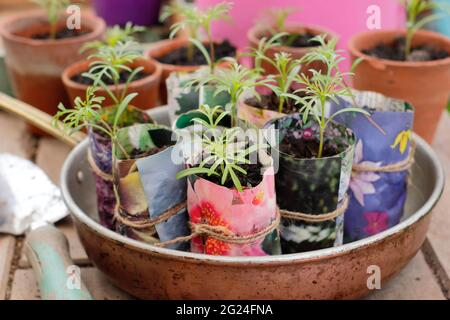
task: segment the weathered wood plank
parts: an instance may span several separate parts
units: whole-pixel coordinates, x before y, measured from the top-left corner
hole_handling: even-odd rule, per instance
[[[419,252],[405,268],[394,278],[386,284],[382,286],[381,290],[372,292],[366,299],[375,300],[413,300],[430,299],[443,300],[445,298],[431,270],[425,260],[422,252]]]
[[[116,288],[95,268],[81,268],[81,277],[89,291],[96,300],[117,300],[132,299],[129,295]],[[40,299],[39,292],[35,279],[34,273],[32,269],[21,269],[16,271],[14,277],[11,295],[11,300],[35,300]]]
[[[434,261],[435,267],[440,268],[439,272],[444,273],[441,280],[443,285],[447,287],[443,289],[450,293],[450,248],[449,244],[450,238],[450,186],[448,183],[450,179],[450,117],[448,113],[446,113],[440,123],[433,147],[437,153],[444,167],[446,178],[446,186],[444,192],[440,201],[434,210],[432,220],[428,234],[429,243],[438,261]]]
[[[0,152],[10,153],[25,158],[30,158],[34,152],[34,147],[35,141],[27,131],[26,128],[26,124],[22,121],[10,115],[0,111],[0,135],[3,139],[0,139]],[[0,300],[5,299],[10,272],[12,265],[16,240],[14,237],[7,235],[0,235]]]
[[[6,296],[8,282],[9,280],[9,275],[14,254],[15,240],[13,236],[4,235],[0,235],[0,300],[4,300]]]
[[[29,159],[33,155],[35,148],[35,141],[32,137],[28,132],[26,128],[26,124],[21,120],[6,113],[0,111],[0,135],[3,139],[0,139],[0,152],[6,152]]]
[[[36,164],[46,172],[46,173],[55,184],[59,185],[60,179],[60,172],[63,164],[65,160],[71,149],[70,147],[61,142],[57,140],[52,138],[45,137],[40,139],[37,149],[36,156]]]

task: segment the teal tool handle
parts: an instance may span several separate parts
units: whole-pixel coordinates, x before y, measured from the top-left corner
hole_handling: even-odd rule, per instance
[[[81,280],[80,269],[74,265],[70,257],[68,241],[64,234],[52,225],[48,225],[38,228],[30,232],[27,236],[25,243],[25,251],[28,259],[34,270],[42,300],[93,300],[91,295]]]

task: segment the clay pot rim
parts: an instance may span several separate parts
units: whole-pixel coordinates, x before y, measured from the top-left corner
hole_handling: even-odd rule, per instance
[[[339,40],[339,36],[332,31],[323,27],[310,24],[290,24],[285,27],[287,32],[291,32],[300,29],[304,29],[313,33],[317,35],[324,34],[327,36],[327,39],[336,38]],[[261,39],[257,35],[269,31],[268,27],[258,24],[249,29],[247,33],[247,37],[249,41],[251,46],[257,46]],[[301,53],[305,53],[316,47],[299,47],[279,46],[275,46],[276,50],[288,52]]]
[[[182,72],[192,72],[197,70],[200,68],[207,66],[206,64],[202,65],[182,65],[168,64],[160,62],[157,58],[162,56],[174,50],[164,50],[170,47],[171,44],[173,44],[175,50],[188,44],[189,42],[188,38],[180,37],[181,38],[167,39],[161,40],[154,43],[148,48],[144,51],[144,56],[151,60],[157,64],[161,65],[165,69],[176,69]],[[162,49],[163,53],[162,55],[154,55],[158,49]],[[209,43],[206,41],[202,41],[203,44]],[[218,41],[214,41],[214,43],[221,43]],[[235,49],[238,50],[238,48]]]
[[[82,84],[72,80],[71,77],[77,74],[80,74],[79,69],[83,69],[82,73],[88,71],[89,67],[93,60],[83,60],[75,63],[66,68],[63,72],[61,77],[64,84],[67,87],[73,88],[81,90],[87,90],[88,85]],[[138,66],[149,67],[155,70],[149,75],[141,79],[137,80],[131,81],[127,88],[131,89],[149,83],[157,81],[161,77],[162,73],[162,68],[149,59],[143,58],[138,58],[132,63]],[[125,89],[125,83],[121,83],[117,88],[118,91]],[[109,85],[108,88],[112,90],[116,90],[116,87],[113,85]]]
[[[24,12],[15,14],[8,17],[0,23],[0,36],[8,40],[32,46],[57,46],[68,45],[81,42],[87,42],[101,36],[106,31],[106,24],[104,20],[99,17],[89,13],[83,12],[82,19],[82,24],[86,25],[88,21],[92,23],[91,31],[83,35],[75,37],[63,39],[48,39],[44,40],[38,39],[34,39],[13,34],[13,33],[7,30],[7,26],[13,25],[19,21],[37,19],[42,19],[46,22],[46,14],[41,10],[29,10]]]
[[[348,49],[351,55],[362,58],[369,63],[372,62],[378,64],[382,63],[387,66],[416,68],[419,67],[435,67],[450,64],[450,57],[443,59],[428,61],[419,61],[415,62],[409,61],[397,61],[377,58],[363,53],[361,49],[357,47],[357,42],[376,34],[383,34],[389,37],[398,37],[406,34],[406,30],[400,29],[388,29],[384,30],[372,30],[359,33],[351,37],[348,43]],[[450,48],[450,39],[436,32],[425,30],[419,30],[416,34],[430,38],[434,40],[439,39],[448,43]]]
[[[321,261],[345,255],[355,251],[362,250],[370,246],[381,243],[394,236],[403,233],[430,214],[442,195],[445,182],[443,168],[434,150],[421,138],[413,133],[413,138],[417,145],[431,161],[431,165],[436,176],[436,182],[429,198],[419,209],[395,226],[373,236],[337,247],[329,248],[313,251],[275,256],[243,257],[215,256],[174,250],[155,246],[128,238],[106,228],[92,218],[81,209],[70,194],[69,184],[71,168],[78,155],[86,151],[88,144],[87,139],[75,147],[64,163],[61,176],[61,187],[64,200],[76,222],[109,242],[116,242],[132,250],[146,254],[176,261],[195,263],[207,263],[213,265],[246,266],[250,265],[255,266],[280,265],[284,263]]]

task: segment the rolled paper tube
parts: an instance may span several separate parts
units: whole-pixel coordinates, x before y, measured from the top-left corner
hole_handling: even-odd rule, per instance
[[[258,256],[281,254],[278,230],[267,231],[277,218],[276,195],[274,185],[274,174],[273,167],[269,167],[264,173],[260,184],[252,188],[245,189],[241,192],[214,183],[196,176],[189,176],[188,181],[188,204],[190,223],[198,227],[192,231],[202,234],[193,238],[191,242],[191,251],[213,255],[236,256]],[[249,237],[250,241],[244,239],[244,243],[233,243],[233,241],[223,241],[230,238],[221,238],[211,234],[205,234],[205,225],[214,228],[222,228],[224,234],[228,233],[238,238]],[[266,232],[267,236],[260,237],[260,232]],[[203,226],[200,231],[199,225]]]
[[[279,167],[276,177],[276,183],[277,199],[281,212],[303,213],[307,216],[316,215],[319,219],[325,214],[339,211],[347,192],[351,175],[354,140],[354,134],[344,126],[331,122],[324,134],[327,138],[326,143],[336,151],[336,155],[319,158],[298,158],[292,155],[280,151],[278,145],[273,145],[273,156],[279,158]],[[343,235],[344,215],[335,214],[324,220],[304,221],[314,219],[298,219],[298,214],[295,217],[291,215],[282,219],[280,227],[282,252],[286,254],[316,250],[341,245],[343,241]],[[302,115],[297,114],[270,121],[264,128],[271,129],[278,129],[279,134],[277,143],[281,143],[288,133],[292,133],[303,142],[316,139],[318,145],[319,129],[314,119],[303,124]]]
[[[107,136],[96,131],[90,128],[88,133],[89,139],[89,149],[88,158],[94,177],[96,187],[97,199],[97,205],[100,222],[102,225],[110,229],[114,229],[114,210],[116,205],[116,201],[113,188],[112,175],[112,148],[111,139]],[[119,126],[126,126],[135,123],[152,123],[153,121],[145,112],[130,106],[122,115]],[[105,119],[111,126],[114,120],[115,107],[107,107],[102,110]]]
[[[122,155],[116,154],[116,166],[114,184],[118,200],[118,217],[116,227],[119,232],[131,238],[153,244],[163,241],[168,241],[178,237],[189,235],[187,211],[186,206],[182,205],[186,200],[186,179],[176,179],[176,173],[184,167],[183,162],[175,163],[172,158],[174,150],[173,132],[168,129],[160,126],[149,124],[142,124],[120,129],[118,133],[118,141],[129,155],[136,154],[125,160]],[[174,243],[168,248],[183,250],[188,249],[188,243]]]

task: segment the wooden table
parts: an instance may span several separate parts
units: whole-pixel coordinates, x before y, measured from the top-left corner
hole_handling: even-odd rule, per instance
[[[394,279],[386,284],[382,284],[382,289],[371,294],[367,299],[450,299],[450,248],[449,244],[450,236],[450,187],[447,187],[439,204],[435,210],[430,230],[426,242],[420,251],[406,268]],[[62,164],[70,149],[62,143],[51,138],[36,138],[29,135],[23,122],[13,116],[0,112],[0,152],[8,152],[34,161],[46,172],[55,183],[59,183],[59,175]],[[0,235],[0,299],[39,299],[39,294],[35,282],[34,274],[22,251],[23,237],[16,237],[5,235]],[[80,243],[70,219],[68,218],[57,225],[69,238],[72,258],[81,269],[82,277],[91,292],[96,299],[131,299],[128,295],[110,284],[106,278],[95,268],[91,265]],[[434,146],[446,168],[446,174],[449,179],[450,159],[450,117],[446,114],[442,119]]]

